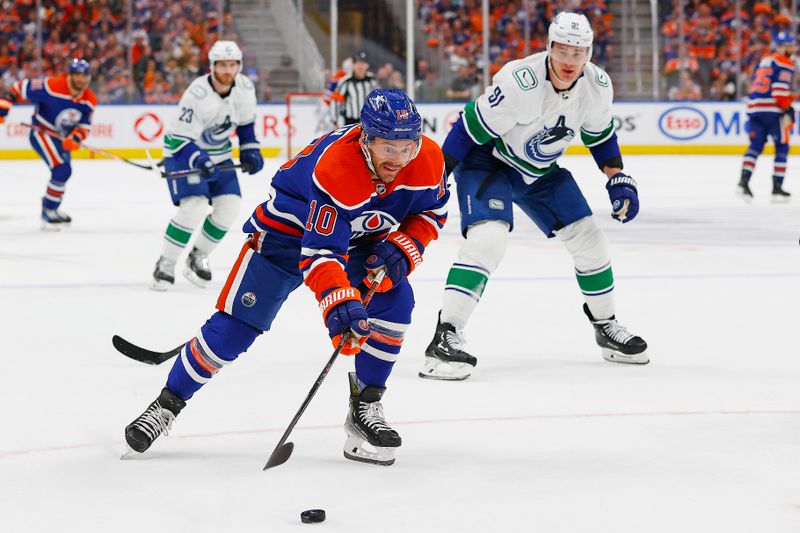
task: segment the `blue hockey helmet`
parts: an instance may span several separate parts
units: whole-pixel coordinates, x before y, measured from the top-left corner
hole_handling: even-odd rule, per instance
[[[79,58],[73,58],[71,62],[68,67],[67,72],[71,74],[78,73],[90,75],[91,74],[90,67],[89,63],[85,59]]]
[[[422,119],[411,99],[401,89],[375,89],[368,94],[360,114],[361,126],[366,135],[369,144],[375,137],[390,140],[406,140],[419,141],[421,137],[422,125]]]
[[[790,31],[777,31],[773,36],[773,42],[774,46],[785,46],[789,45],[793,46],[797,43],[795,37]]]

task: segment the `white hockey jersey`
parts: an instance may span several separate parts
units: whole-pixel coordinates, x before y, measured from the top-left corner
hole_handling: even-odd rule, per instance
[[[549,171],[579,131],[584,145],[588,147],[599,145],[611,137],[615,131],[611,113],[613,90],[611,82],[605,71],[590,62],[586,64],[580,77],[569,91],[557,92],[548,79],[545,51],[505,64],[493,78],[493,82],[479,98],[465,107],[463,118],[466,130],[476,144],[495,143],[494,156],[518,170],[528,184]]]
[[[250,124],[255,121],[256,99],[255,88],[251,80],[242,74],[237,75],[230,93],[224,98],[214,91],[209,74],[197,78],[191,83],[182,96],[179,105],[179,113],[168,129],[164,139],[165,156],[171,157],[190,142],[194,142],[198,147],[207,152],[214,163],[218,163],[231,157],[232,144],[230,140],[232,134],[238,126]]]

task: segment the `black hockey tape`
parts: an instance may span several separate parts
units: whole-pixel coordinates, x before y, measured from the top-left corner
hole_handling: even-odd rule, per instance
[[[317,523],[322,522],[326,519],[326,515],[325,510],[321,509],[309,509],[311,510],[306,510],[301,513],[301,521],[304,523]]]

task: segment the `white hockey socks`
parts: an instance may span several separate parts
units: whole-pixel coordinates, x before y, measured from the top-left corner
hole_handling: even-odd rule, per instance
[[[241,197],[237,195],[229,194],[212,197],[213,212],[206,217],[202,227],[202,231],[198,236],[195,246],[200,252],[206,255],[210,254],[226,234],[228,230],[235,220],[238,214],[241,201]]]
[[[478,223],[468,228],[465,241],[459,251],[456,262],[451,266],[446,283],[440,320],[453,325],[458,330],[462,330],[480,300],[489,277],[499,264],[506,251],[509,233],[509,227],[505,222],[492,220]]]
[[[578,284],[591,313],[597,319],[607,319],[615,314],[614,295],[613,297],[614,282],[606,238],[591,216],[582,219],[556,232],[557,237],[562,241],[573,258]]]
[[[207,198],[200,196],[192,196],[181,199],[179,206],[178,211],[169,224],[166,230],[162,251],[162,256],[172,261],[176,261],[188,243],[194,230],[200,223],[208,208],[208,202]]]

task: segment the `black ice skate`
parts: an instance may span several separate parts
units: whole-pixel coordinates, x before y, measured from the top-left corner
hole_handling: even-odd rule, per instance
[[[165,387],[155,401],[151,403],[145,411],[125,428],[125,438],[130,450],[125,453],[123,458],[130,454],[131,450],[140,453],[144,453],[163,432],[167,436],[176,417],[185,406],[185,402],[170,391]]]
[[[772,192],[772,203],[788,203],[791,198],[791,193],[784,190],[780,184],[774,184]]]
[[[351,392],[349,412],[344,426],[347,438],[344,448],[344,456],[349,459],[357,461],[387,466],[395,462],[394,452],[402,443],[401,436],[386,423],[380,401],[386,388],[367,386],[359,394],[356,373],[350,372],[349,379]],[[366,443],[376,451],[363,448]]]
[[[647,344],[643,339],[628,332],[624,326],[620,325],[613,315],[610,319],[595,320],[585,302],[582,308],[595,329],[595,338],[604,358],[611,362],[635,364],[647,364],[650,360],[646,354]]]
[[[749,181],[743,177],[740,181],[737,186],[737,195],[739,196],[748,203],[752,202],[753,198],[753,194],[749,186]]]
[[[166,291],[174,285],[175,278],[174,277],[175,261],[161,256],[157,262],[153,274],[153,280],[151,285],[151,289],[159,291]]]
[[[204,288],[208,282],[212,279],[209,263],[208,256],[200,251],[195,247],[189,254],[186,261],[186,267],[184,270],[184,276],[195,285],[199,287]]]
[[[463,380],[469,377],[477,362],[476,358],[463,350],[464,339],[451,323],[442,323],[440,318],[437,323],[435,334],[425,353],[425,363],[418,375],[423,378],[443,380]]]
[[[59,231],[63,228],[70,226],[72,220],[70,216],[56,209],[55,210],[47,209],[43,209],[41,214],[42,224],[42,230],[47,231]]]

